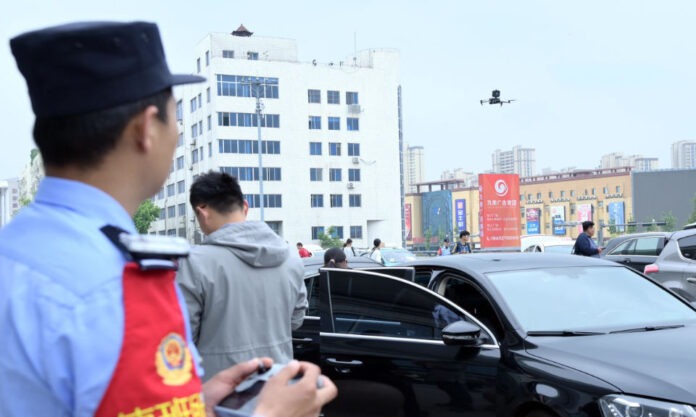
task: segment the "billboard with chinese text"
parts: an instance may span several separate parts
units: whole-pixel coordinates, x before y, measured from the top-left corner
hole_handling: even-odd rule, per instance
[[[409,241],[412,240],[412,210],[411,203],[406,203],[404,208],[405,228],[406,236],[405,240]]]
[[[565,215],[565,206],[550,206],[550,216],[552,221],[553,227],[553,235],[566,235],[566,230],[564,224],[566,220]]]
[[[578,223],[578,234],[583,232],[582,226],[580,223],[584,221],[592,221],[592,204],[578,204],[576,207],[577,219]]]
[[[625,224],[625,213],[624,202],[612,202],[608,204],[609,220],[609,225],[618,224]],[[616,226],[616,232],[625,232],[625,226]]]
[[[519,206],[519,176],[515,174],[479,174],[479,216],[481,249],[518,249],[520,245]]]
[[[466,199],[455,199],[455,220],[457,229],[457,233],[467,229],[466,218]]]
[[[536,234],[540,234],[540,220],[541,212],[540,208],[526,208],[526,233],[530,235]]]

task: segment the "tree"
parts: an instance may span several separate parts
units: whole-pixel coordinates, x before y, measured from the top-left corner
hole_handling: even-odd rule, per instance
[[[342,239],[335,237],[335,227],[331,225],[328,229],[326,233],[321,232],[318,235],[320,242],[320,246],[325,249],[336,247],[342,247],[343,243]]]
[[[662,228],[663,231],[671,232],[676,230],[676,217],[672,214],[672,210],[662,214],[663,221],[666,223]]]
[[[424,235],[425,239],[424,245],[425,243],[425,250],[428,251],[429,251],[431,246],[431,242],[432,232],[430,228],[429,228],[425,231]]]
[[[649,219],[644,222],[646,223],[651,223],[647,226],[646,231],[649,232],[653,232],[657,231],[658,228],[656,224],[654,219],[651,220]]]
[[[136,228],[139,233],[143,234],[147,233],[152,222],[158,218],[160,214],[160,208],[155,205],[152,201],[148,199],[142,202],[138,208],[134,216],[134,221]]]
[[[636,231],[637,226],[633,225],[629,225],[626,229],[628,233],[635,233]],[[633,223],[636,221],[632,218],[634,217],[629,217],[628,221],[626,222],[629,224]]]

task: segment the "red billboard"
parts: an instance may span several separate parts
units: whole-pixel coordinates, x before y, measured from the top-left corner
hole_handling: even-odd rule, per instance
[[[480,206],[479,215],[480,239],[482,249],[492,248],[501,249],[520,249],[520,218],[519,195],[519,176],[515,174],[479,174],[479,202]]]
[[[412,240],[412,210],[411,203],[406,203],[404,212],[405,222],[406,236],[405,240],[410,241]]]

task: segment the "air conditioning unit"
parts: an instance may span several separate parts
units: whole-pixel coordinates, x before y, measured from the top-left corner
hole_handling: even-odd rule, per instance
[[[362,112],[362,109],[360,105],[357,104],[347,105],[348,112],[351,114],[358,114]]]
[[[196,145],[196,140],[195,138],[193,139],[192,140],[190,144],[193,147],[197,146]]]
[[[189,168],[190,171],[193,171],[194,169],[193,165],[192,164]]]
[[[358,157],[353,157],[352,159],[352,163],[355,164],[359,164],[359,162],[360,162]]]
[[[350,189],[354,189],[354,183],[352,182],[348,182],[347,184],[347,188]]]

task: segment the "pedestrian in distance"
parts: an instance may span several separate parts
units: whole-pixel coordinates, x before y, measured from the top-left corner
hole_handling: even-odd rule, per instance
[[[470,232],[466,230],[462,230],[459,235],[459,240],[456,244],[454,249],[452,253],[455,254],[467,254],[472,253],[470,242],[469,243],[470,237]]]
[[[591,257],[599,257],[599,255],[602,251],[592,238],[595,233],[595,224],[591,221],[583,221],[582,224],[583,232],[578,235],[572,250],[572,254]]]
[[[451,247],[448,238],[444,238],[443,244],[438,248],[437,255],[440,256],[447,256],[451,254]]]
[[[302,258],[307,258],[312,256],[312,253],[307,250],[308,249],[304,248],[302,243],[301,242],[297,242],[296,246],[298,251],[299,256]]]
[[[353,257],[357,256],[355,249],[352,245],[353,241],[349,237],[344,244],[343,246],[343,250],[347,258],[348,257]]]
[[[190,191],[190,202],[199,225],[206,236],[200,245],[193,247],[189,257],[181,260],[177,278],[187,304],[193,340],[205,364],[206,372],[212,375],[235,364],[257,357],[269,357],[278,363],[286,363],[293,359],[292,331],[301,327],[308,304],[302,263],[291,247],[264,222],[247,220],[248,206],[237,179],[225,173],[212,171],[199,176],[192,185]]]
[[[172,237],[138,236],[132,219],[140,203],[156,194],[169,174],[178,135],[173,85],[203,82],[203,77],[170,74],[156,24],[143,22],[80,22],[20,34],[10,41],[11,50],[25,79],[35,117],[33,136],[43,160],[46,176],[40,183],[34,200],[0,231],[0,405],[0,416],[131,416],[187,410],[187,416],[213,417],[213,407],[259,367],[259,361],[270,367],[271,358],[254,359],[224,370],[202,385],[199,358],[185,319],[185,305],[175,281],[176,258],[186,254],[188,244]],[[318,366],[293,361],[262,390],[254,413],[266,417],[319,415],[321,406],[336,396],[336,386],[324,376],[322,389],[317,389]],[[298,373],[305,375],[296,385],[285,384]]]
[[[348,269],[348,260],[344,251],[340,248],[329,248],[324,254],[324,267],[335,268],[341,268]]]
[[[377,238],[375,238],[373,242],[373,247],[370,253],[369,257],[374,260],[384,265],[384,261],[381,252],[381,248],[383,248],[385,244],[381,239]]]

